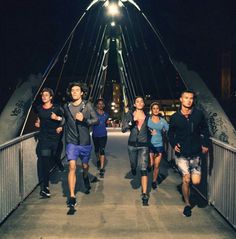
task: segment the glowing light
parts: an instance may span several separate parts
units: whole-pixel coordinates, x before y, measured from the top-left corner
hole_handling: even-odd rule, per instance
[[[117,26],[116,25],[116,24],[113,20],[111,23],[112,28],[113,27]]]
[[[115,3],[110,3],[107,7],[107,14],[113,17],[116,16],[118,16],[120,13],[119,6]]]

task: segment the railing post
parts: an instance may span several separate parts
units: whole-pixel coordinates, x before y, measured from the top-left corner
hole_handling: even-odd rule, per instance
[[[23,143],[21,140],[19,150],[19,193],[22,201],[25,198],[23,198],[24,196],[24,179],[23,175],[24,177],[23,166]]]

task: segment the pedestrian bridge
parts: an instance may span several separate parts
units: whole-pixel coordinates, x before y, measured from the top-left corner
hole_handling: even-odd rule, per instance
[[[78,204],[75,211],[68,210],[66,203],[68,193],[67,178],[68,168],[63,172],[58,172],[56,168],[52,173],[50,182],[51,198],[43,199],[39,198],[39,187],[37,187],[37,177],[35,148],[36,142],[33,134],[21,137],[1,146],[0,157],[0,191],[1,215],[0,238],[4,239],[17,238],[125,238],[160,238],[177,238],[228,239],[236,237],[235,180],[235,174],[232,170],[235,165],[235,156],[236,150],[213,139],[212,151],[205,162],[205,175],[203,179],[203,183],[198,190],[192,190],[191,200],[194,206],[191,217],[187,218],[182,215],[184,204],[177,186],[182,182],[179,174],[171,167],[169,160],[173,157],[172,150],[168,149],[168,158],[162,159],[160,185],[157,191],[150,190],[150,199],[148,207],[143,207],[141,202],[140,193],[139,174],[132,179],[129,174],[129,163],[127,151],[127,140],[128,134],[122,134],[119,129],[109,129],[107,152],[108,162],[106,168],[105,178],[93,183],[91,193],[87,195],[83,193],[83,187],[79,166],[77,170],[77,194]],[[91,180],[98,175],[95,165],[95,158],[92,154],[90,166]],[[214,157],[213,162],[209,157]],[[149,178],[153,177],[149,173]],[[207,182],[207,192],[205,186]]]

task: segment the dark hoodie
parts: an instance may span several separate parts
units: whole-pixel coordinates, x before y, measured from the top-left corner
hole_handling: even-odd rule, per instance
[[[178,144],[180,145],[180,153],[175,152],[176,156],[192,157],[193,156],[200,156],[202,151],[202,146],[207,147],[209,146],[209,131],[207,123],[204,116],[203,112],[197,109],[198,108],[193,108],[191,113],[187,119],[179,110],[171,116],[169,124],[168,138],[170,143],[173,148]]]

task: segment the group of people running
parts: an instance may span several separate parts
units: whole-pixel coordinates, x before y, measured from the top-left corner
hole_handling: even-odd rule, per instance
[[[162,133],[167,133],[169,141],[175,151],[176,157],[176,164],[182,174],[182,190],[185,203],[183,214],[188,217],[191,216],[190,191],[190,183],[195,184],[199,184],[201,179],[201,162],[203,155],[208,152],[209,138],[209,133],[207,124],[203,114],[200,110],[194,107],[194,101],[195,95],[193,91],[186,90],[181,93],[180,99],[181,105],[179,110],[171,116],[169,124],[164,118],[160,116],[160,105],[156,102],[152,103],[150,107],[150,114],[146,114],[144,110],[145,105],[143,96],[136,96],[132,110],[125,106],[125,112],[122,121],[122,132],[130,131],[128,142],[128,153],[131,167],[130,174],[134,177],[139,169],[141,175],[142,205],[147,206],[149,201],[148,184],[148,172],[153,170],[152,187],[155,191],[159,185],[157,184],[160,164],[164,150]],[[67,93],[71,100],[62,107],[53,103],[54,92],[49,88],[44,88],[41,93],[42,104],[36,107],[37,119],[34,125],[40,129],[39,135],[39,139],[37,147],[39,179],[41,183],[40,195],[43,197],[50,197],[49,184],[49,180],[50,160],[56,162],[60,170],[64,170],[60,160],[61,149],[60,145],[63,130],[65,132],[66,152],[66,157],[69,163],[68,182],[70,194],[67,203],[69,207],[73,207],[77,204],[75,192],[77,159],[81,158],[85,193],[89,193],[91,189],[89,175],[88,176],[90,155],[92,150],[90,135],[90,129],[92,126],[92,135],[99,173],[100,177],[103,178],[105,171],[105,149],[107,141],[107,133],[106,126],[109,116],[104,110],[105,105],[103,99],[99,99],[95,102],[96,108],[95,110],[90,102],[83,99],[83,97],[86,92],[86,87],[81,82],[73,82],[68,85]]]

